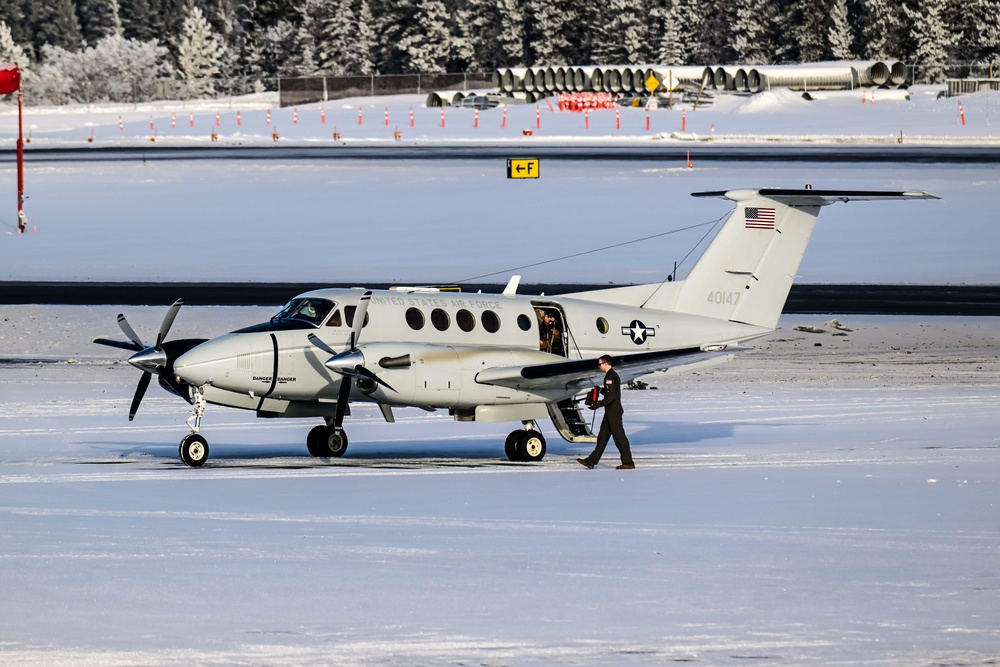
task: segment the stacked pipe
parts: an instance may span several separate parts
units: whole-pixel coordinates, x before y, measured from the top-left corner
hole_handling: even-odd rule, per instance
[[[734,65],[703,67],[699,66],[637,65],[555,66],[501,69],[492,74],[495,94],[521,97],[530,102],[558,93],[600,92],[625,95],[645,92],[650,74],[660,81],[656,91],[678,90],[687,85],[703,86],[709,90],[753,93],[780,87],[805,90],[840,89],[860,87],[899,87],[907,82],[908,70],[903,63],[896,61],[865,61],[861,62],[837,62],[779,66],[746,66]]]

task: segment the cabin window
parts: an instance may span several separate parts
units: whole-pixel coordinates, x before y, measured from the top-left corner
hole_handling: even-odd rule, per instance
[[[489,310],[485,310],[481,315],[481,322],[485,330],[490,333],[496,333],[500,327],[500,320],[497,314],[493,311]]]
[[[353,327],[354,319],[357,307],[358,306],[346,306],[344,310],[347,327]],[[370,318],[366,309],[363,325],[362,323],[362,328],[368,326]]]
[[[520,314],[517,318],[517,323],[519,327],[522,331],[528,331],[531,329],[532,325],[531,319],[525,314]]]
[[[466,332],[470,332],[475,328],[476,322],[475,316],[469,311],[465,309],[461,309],[456,314],[456,322],[460,329]]]
[[[602,334],[607,334],[609,330],[609,324],[607,320],[603,317],[599,317],[596,321],[596,326],[598,331]]]
[[[406,311],[405,316],[407,324],[409,325],[411,329],[418,330],[422,329],[425,323],[424,315],[420,310],[414,307],[411,307]]]
[[[448,329],[450,325],[450,317],[444,310],[437,308],[432,311],[430,316],[431,322],[436,329],[440,331],[444,331]]]
[[[339,327],[343,326],[343,322],[341,312],[339,309],[336,309],[326,325],[326,326],[331,327]]]

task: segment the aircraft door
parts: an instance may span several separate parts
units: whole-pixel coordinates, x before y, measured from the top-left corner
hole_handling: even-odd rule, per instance
[[[564,357],[568,357],[568,337],[564,313],[556,304],[533,304],[538,323],[539,343],[539,350]]]

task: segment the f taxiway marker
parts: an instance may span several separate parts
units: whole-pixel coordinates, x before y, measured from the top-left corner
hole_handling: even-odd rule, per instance
[[[507,159],[507,178],[512,179],[539,178],[539,159],[535,158],[522,158],[520,159]]]

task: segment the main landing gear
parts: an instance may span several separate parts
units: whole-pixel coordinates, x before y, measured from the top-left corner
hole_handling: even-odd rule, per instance
[[[329,423],[312,428],[307,437],[307,448],[310,454],[315,457],[341,457],[347,451],[348,439],[345,430]]]
[[[506,438],[504,449],[508,459],[513,462],[537,462],[542,460],[546,452],[546,442],[544,437],[538,430],[534,421],[523,421],[524,428],[512,431]]]

